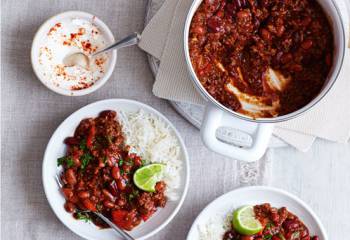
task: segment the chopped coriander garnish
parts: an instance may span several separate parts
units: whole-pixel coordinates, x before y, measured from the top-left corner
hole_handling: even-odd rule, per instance
[[[266,228],[269,229],[275,225],[271,222],[270,222],[266,224]]]
[[[64,157],[58,158],[57,161],[57,166],[64,165],[62,164],[66,163],[66,166],[69,168],[74,166],[74,162],[72,158],[68,156],[66,156]]]
[[[81,141],[79,145],[79,148],[84,151],[86,151],[87,150],[86,139],[85,139],[81,140]]]
[[[77,219],[82,220],[86,222],[91,221],[91,220],[90,216],[86,213],[82,212],[77,212]]]
[[[84,153],[80,158],[81,162],[82,160],[81,165],[81,169],[85,169],[89,163],[91,159],[92,161],[93,157],[93,156],[88,153]]]
[[[266,240],[271,240],[272,239],[272,235],[270,234],[268,234],[264,236],[263,239]]]
[[[119,166],[122,166],[124,161],[123,159],[120,159],[118,163]]]

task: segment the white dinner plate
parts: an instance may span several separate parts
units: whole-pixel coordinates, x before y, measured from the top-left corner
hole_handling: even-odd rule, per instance
[[[199,229],[208,229],[204,226],[211,226],[219,222],[223,227],[224,221],[230,214],[232,215],[233,211],[238,208],[245,205],[255,205],[265,203],[269,203],[274,207],[287,207],[288,210],[298,216],[301,221],[304,222],[310,231],[310,235],[317,235],[322,240],[328,240],[326,232],[321,222],[314,212],[301,200],[295,196],[285,191],[274,188],[262,186],[249,187],[239,188],[223,195],[212,202],[203,210],[195,220],[187,236],[187,240],[201,240],[200,234],[203,230]],[[216,240],[222,240],[222,237]]]
[[[151,113],[157,116],[167,124],[173,131],[179,142],[181,151],[181,158],[183,161],[183,166],[181,172],[181,184],[178,190],[179,199],[175,201],[168,201],[165,207],[160,209],[146,222],[142,223],[130,232],[133,237],[139,239],[146,239],[159,231],[167,225],[174,217],[179,210],[183,202],[187,192],[189,181],[189,167],[188,154],[183,141],[178,132],[168,119],[156,110],[142,103],[130,100],[122,99],[110,99],[99,101],[86,106],[73,113],[65,120],[61,124],[53,134],[47,146],[44,156],[42,171],[42,177],[45,194],[50,205],[56,215],[64,225],[78,235],[89,240],[113,240],[122,239],[117,233],[110,229],[100,229],[93,224],[82,221],[75,220],[71,214],[65,211],[64,206],[65,200],[59,189],[55,179],[58,170],[57,165],[57,158],[61,157],[65,155],[66,147],[63,141],[67,137],[73,135],[76,128],[82,119],[90,117],[97,117],[100,112],[104,110],[121,110],[125,112],[134,112],[141,109],[147,113]]]

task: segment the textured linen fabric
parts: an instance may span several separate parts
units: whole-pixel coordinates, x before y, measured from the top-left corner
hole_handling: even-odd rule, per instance
[[[168,0],[163,4],[168,7],[161,8],[154,21],[146,28],[141,40],[140,47],[152,54],[153,49],[161,49],[157,53],[161,52],[159,71],[153,89],[154,94],[162,98],[178,101],[181,101],[204,105],[205,102],[194,88],[189,76],[182,49],[183,45],[182,38],[177,37],[183,35],[183,28],[188,10],[192,3],[190,0],[177,0],[178,4],[172,9],[168,9],[169,2],[173,2],[173,0]],[[300,150],[307,150],[312,144],[316,136],[330,140],[344,143],[349,140],[350,134],[350,105],[346,104],[347,100],[347,94],[350,90],[350,83],[347,78],[350,73],[350,50],[346,49],[346,60],[344,63],[343,69],[335,85],[327,96],[311,110],[302,116],[290,121],[276,125],[281,129],[277,130],[273,133]],[[160,46],[163,40],[159,41],[159,30],[164,30],[164,24],[168,24],[168,18],[173,18],[165,46]],[[349,37],[349,18],[346,3],[341,0],[336,2],[338,3],[342,12],[346,28],[347,40]],[[287,131],[293,131],[289,135]]]
[[[58,13],[69,10],[80,10],[95,14],[109,26],[117,40],[135,31],[143,31],[146,1],[134,0],[59,0],[54,1],[42,0],[24,0],[18,1],[2,0],[2,16],[1,57],[2,61],[1,76],[1,183],[1,240],[46,240],[51,239],[66,240],[81,239],[69,230],[57,219],[46,200],[42,185],[42,161],[44,152],[50,137],[61,122],[73,112],[90,103],[107,98],[125,98],[137,100],[146,103],[161,112],[176,126],[184,140],[189,152],[191,169],[190,186],[186,200],[179,212],[170,224],[151,239],[158,240],[166,239],[173,240],[184,239],[193,221],[200,211],[210,202],[220,195],[246,183],[254,175],[254,184],[267,183],[268,175],[264,173],[264,169],[270,169],[267,161],[254,163],[261,169],[258,174],[250,169],[249,165],[225,158],[209,151],[202,144],[198,130],[176,113],[168,102],[158,98],[152,94],[153,77],[148,65],[146,54],[136,47],[132,47],[120,50],[115,70],[109,81],[100,89],[90,95],[78,97],[61,96],[45,88],[33,73],[30,60],[30,51],[33,37],[40,25],[48,18]]]

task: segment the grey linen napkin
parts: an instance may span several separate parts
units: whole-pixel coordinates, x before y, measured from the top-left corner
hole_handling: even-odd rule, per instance
[[[188,74],[183,52],[183,28],[187,12],[192,3],[192,0],[167,0],[145,28],[139,46],[144,50],[161,61],[160,66],[153,89],[153,92],[156,96],[170,100],[205,105],[205,100],[196,92]],[[278,124],[274,130],[274,134],[293,146],[302,151],[306,151],[310,148],[316,137],[324,138],[329,140],[343,143],[347,142],[350,136],[350,106],[347,102],[347,93],[350,92],[350,81],[346,78],[350,73],[350,49],[346,50],[346,59],[341,73],[336,83],[333,88],[323,100],[307,113],[302,116],[290,121]],[[342,16],[347,29],[349,30],[349,18],[346,4],[344,0],[336,1],[342,11]],[[347,39],[349,39],[349,31],[347,31]]]

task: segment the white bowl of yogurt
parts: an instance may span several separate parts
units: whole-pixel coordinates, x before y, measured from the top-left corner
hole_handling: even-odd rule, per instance
[[[95,16],[89,13],[77,11],[67,11],[54,16],[49,19],[40,27],[35,36],[32,44],[31,57],[32,65],[35,73],[41,82],[50,89],[62,95],[75,96],[79,96],[88,94],[96,90],[105,84],[110,77],[115,67],[117,55],[116,51],[100,54],[93,60],[88,69],[82,67],[77,65],[73,66],[67,66],[63,63],[63,59],[67,56],[74,53],[80,52],[87,55],[92,54],[115,42],[115,40],[112,33],[105,23]]]

